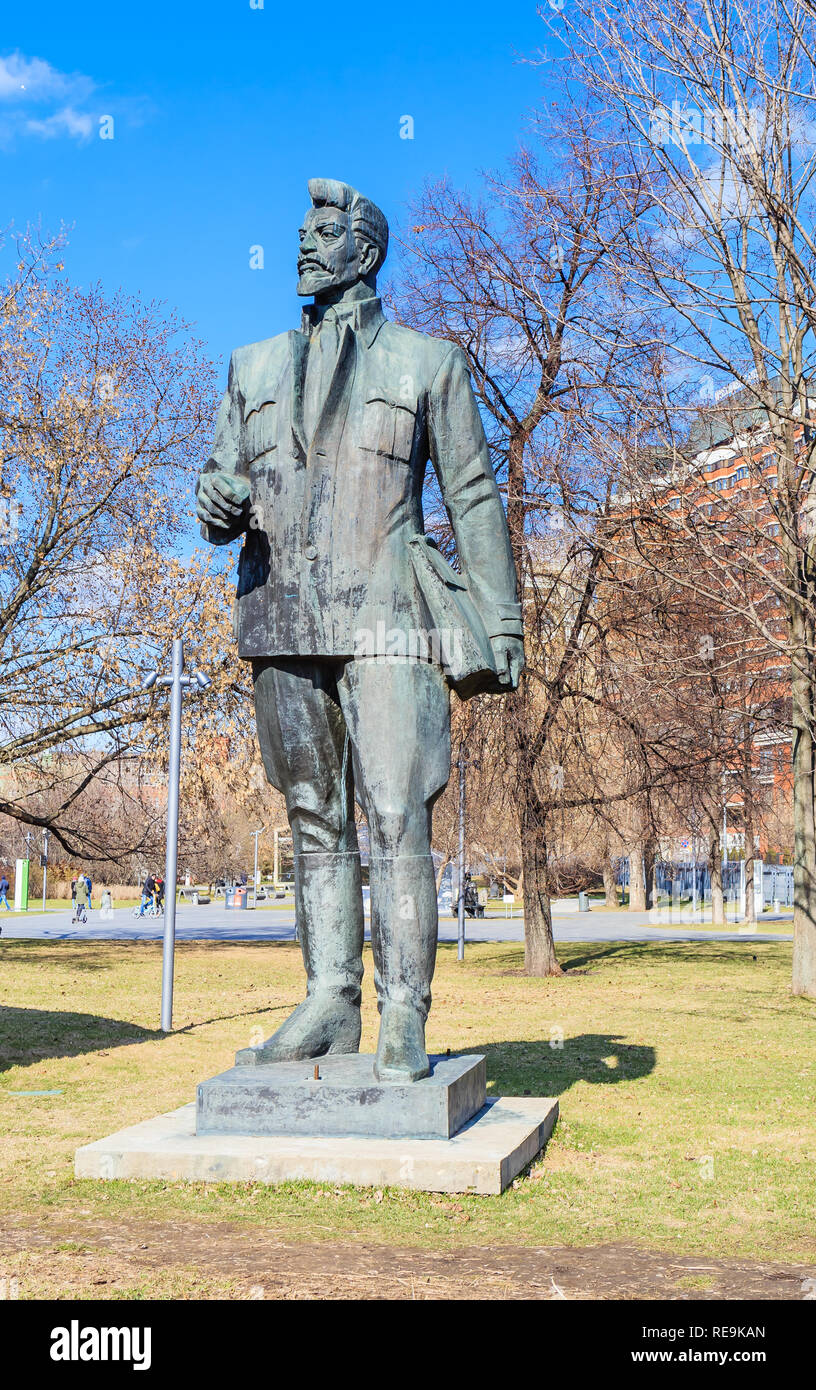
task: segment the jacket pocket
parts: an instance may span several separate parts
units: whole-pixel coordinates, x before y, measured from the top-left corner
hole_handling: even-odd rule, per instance
[[[365,405],[361,449],[407,463],[411,457],[416,419],[416,406],[406,401],[396,401],[380,393],[368,396]]]
[[[276,400],[268,395],[247,400],[244,411],[245,450],[247,462],[250,464],[262,455],[277,447],[278,437],[278,406]]]

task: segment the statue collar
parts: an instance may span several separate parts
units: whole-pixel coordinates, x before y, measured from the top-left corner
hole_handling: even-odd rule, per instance
[[[346,303],[333,306],[333,311],[341,327],[347,322],[367,348],[371,347],[382,325],[385,321],[379,297],[371,296],[364,299],[347,301]],[[306,336],[310,335],[315,319],[315,305],[307,305],[302,312],[301,332]]]

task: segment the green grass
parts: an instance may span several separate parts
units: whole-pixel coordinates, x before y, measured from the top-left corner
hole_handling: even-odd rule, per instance
[[[457,964],[455,946],[441,945],[428,1041],[432,1051],[485,1051],[491,1094],[558,1095],[562,1117],[544,1158],[501,1197],[448,1197],[393,1191],[383,1193],[297,1183],[278,1186],[74,1181],[71,1164],[75,1147],[193,1099],[196,1082],[230,1066],[234,1050],[272,1031],[302,996],[300,952],[290,944],[183,943],[177,953],[175,1034],[158,1034],[161,944],[15,941],[0,939],[0,1212],[136,1220],[214,1220],[261,1225],[296,1240],[355,1239],[448,1248],[453,1244],[591,1245],[615,1241],[680,1252],[811,1261],[816,1257],[816,1005],[789,995],[790,943],[566,944],[559,953],[571,972],[561,980],[535,980],[523,975],[521,947],[505,944],[469,946],[464,964]],[[374,1049],[376,1030],[368,952],[363,1049]],[[61,1089],[51,1097],[11,1096],[10,1091]]]

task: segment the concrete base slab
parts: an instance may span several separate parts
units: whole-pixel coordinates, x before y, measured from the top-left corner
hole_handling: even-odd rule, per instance
[[[490,1100],[471,1122],[451,1139],[395,1139],[391,1138],[215,1135],[196,1135],[196,1105],[191,1103],[76,1150],[75,1171],[76,1178],[217,1182],[259,1182],[267,1184],[304,1180],[361,1187],[390,1187],[454,1193],[500,1194],[544,1147],[558,1117],[558,1102],[553,1098],[509,1098]]]
[[[343,1054],[302,1061],[237,1066],[200,1084],[197,1090],[197,1134],[229,1134],[320,1137],[343,1136],[432,1139],[450,1139],[484,1107],[486,1099],[485,1058],[480,1055],[430,1057],[431,1075],[417,1082],[377,1081],[374,1072],[374,1054]]]

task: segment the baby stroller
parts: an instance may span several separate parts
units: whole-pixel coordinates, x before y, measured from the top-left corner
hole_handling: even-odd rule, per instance
[[[88,919],[87,914],[87,906],[85,902],[74,902],[74,910],[72,918],[72,924],[87,924]]]

